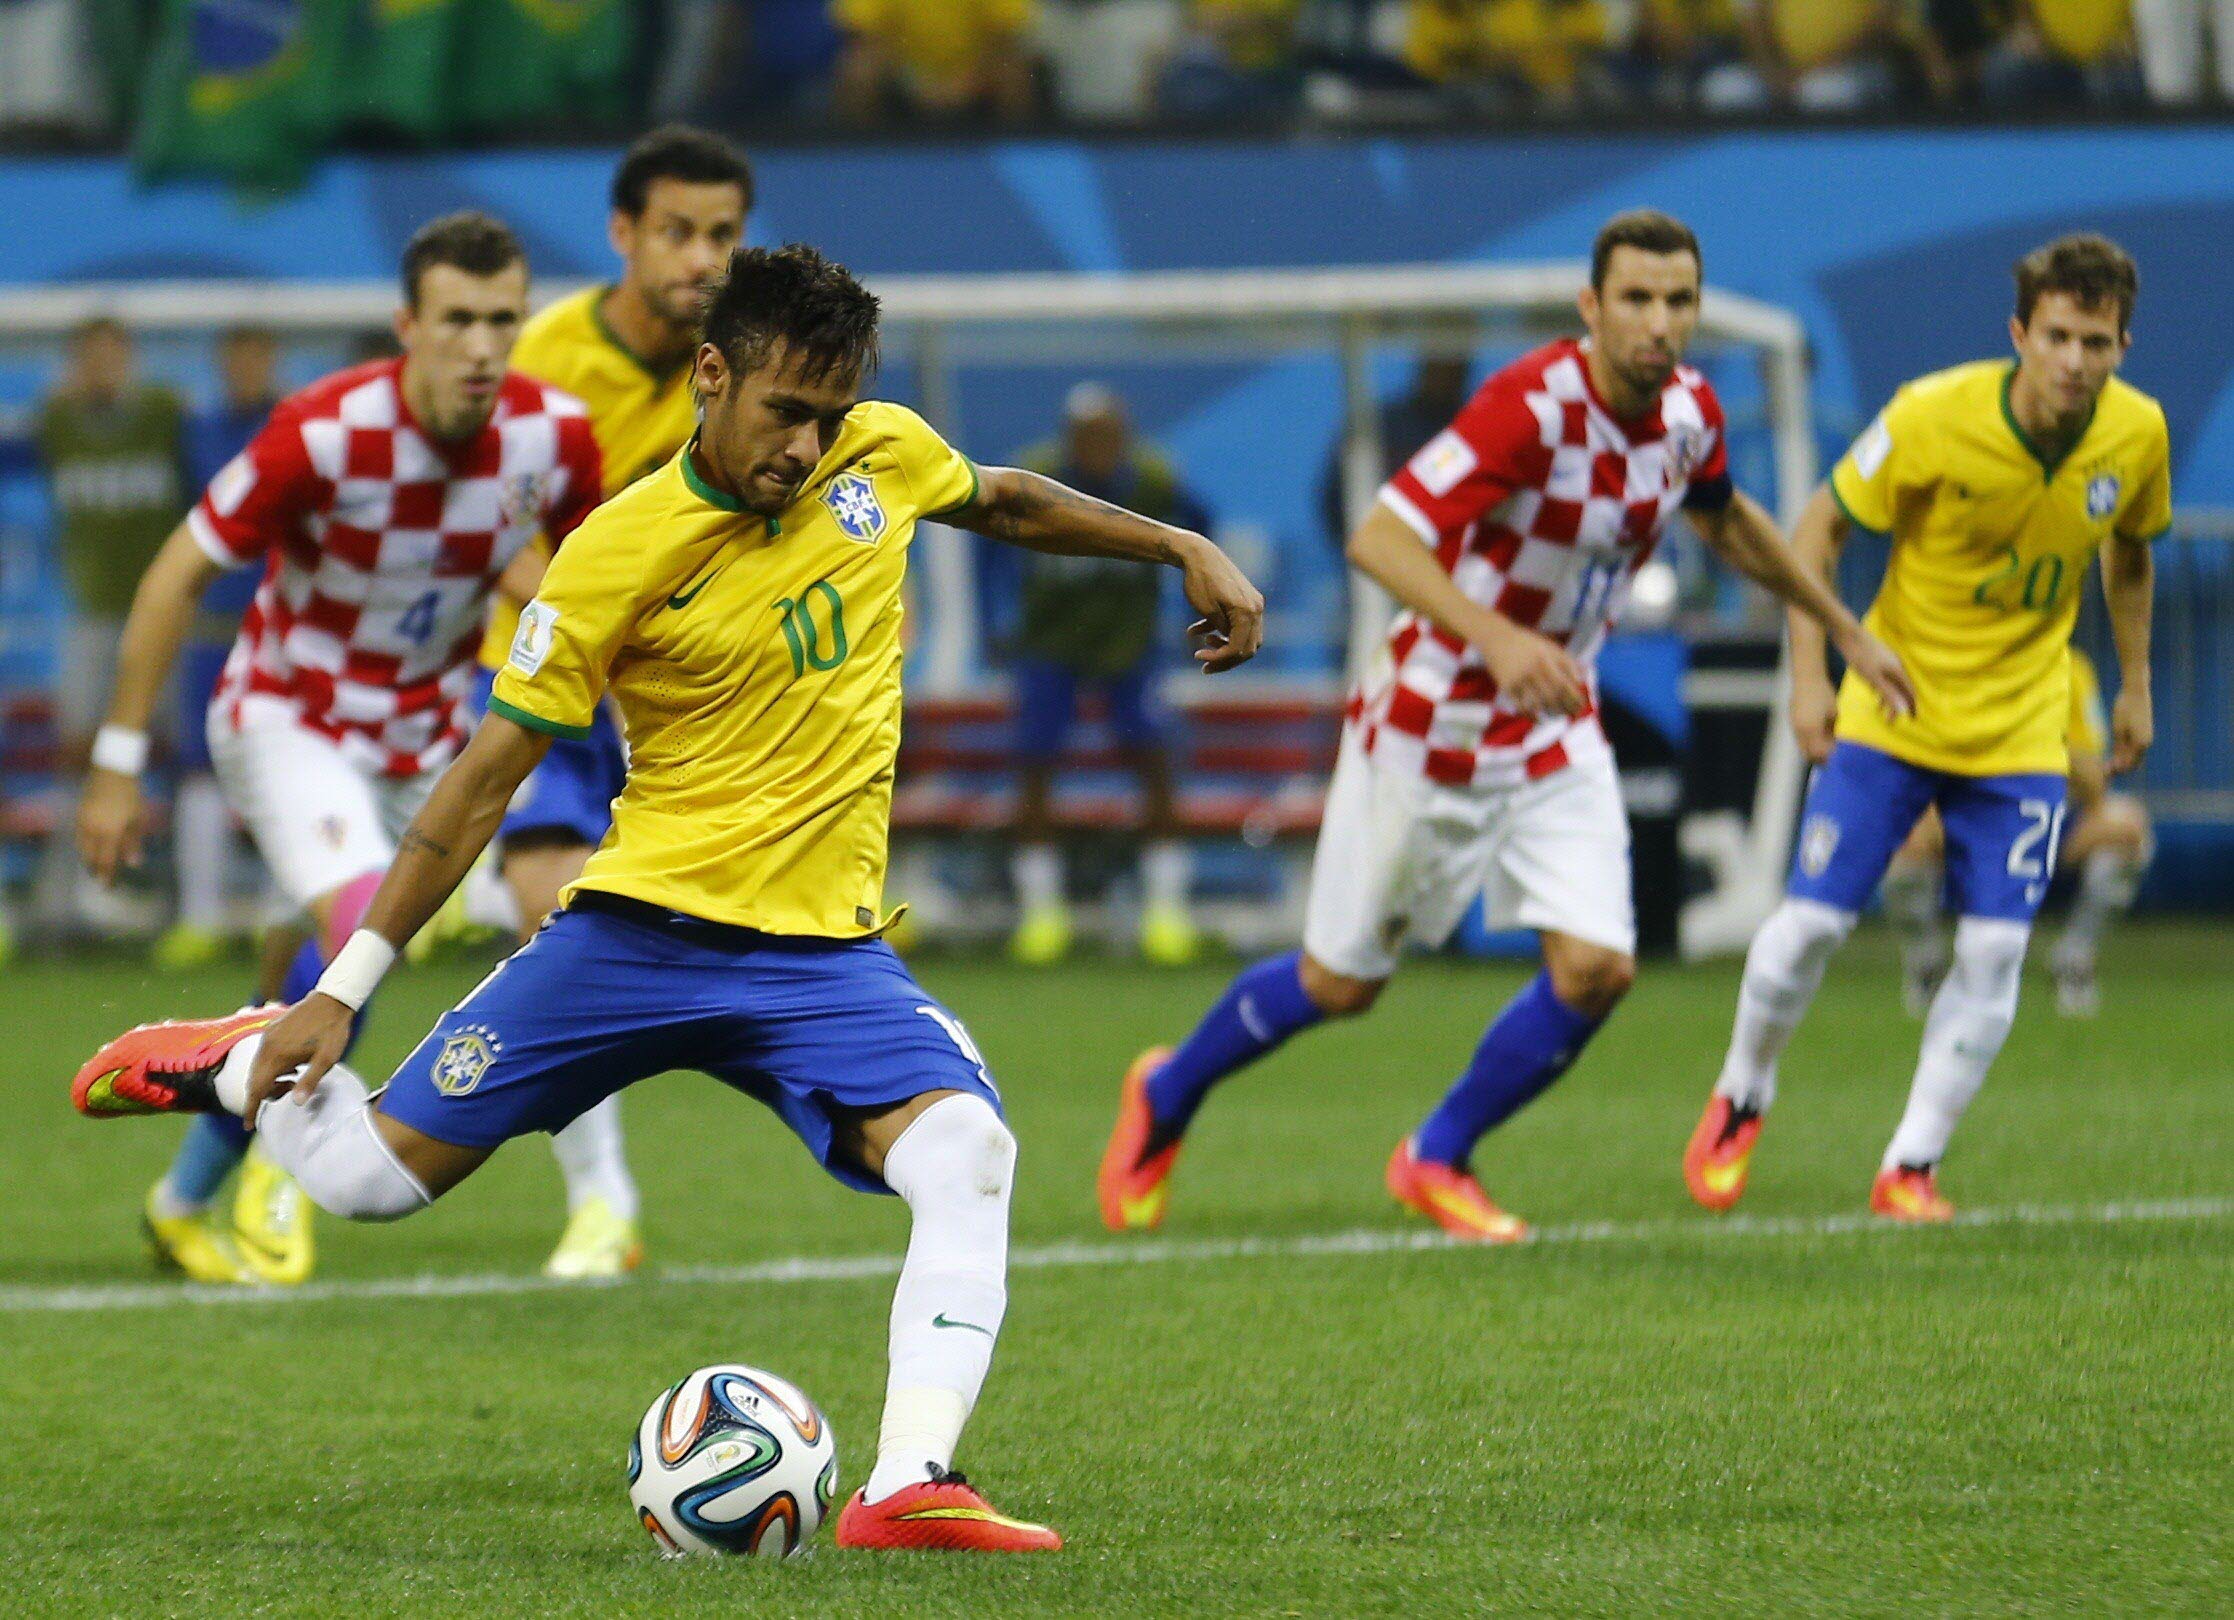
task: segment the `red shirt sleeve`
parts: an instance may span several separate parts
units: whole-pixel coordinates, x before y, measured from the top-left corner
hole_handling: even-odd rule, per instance
[[[313,466],[303,434],[304,413],[284,401],[248,445],[218,471],[188,515],[189,529],[205,553],[224,568],[248,566],[299,531],[304,518],[329,496],[329,487]]]
[[[602,457],[586,415],[558,417],[558,469],[563,476],[545,507],[542,532],[555,548],[602,500]]]
[[[1689,472],[1683,504],[1687,510],[1716,513],[1728,507],[1735,494],[1728,463],[1726,421],[1717,393],[1701,378],[1694,387],[1708,440],[1704,456]]]
[[[1543,480],[1551,463],[1543,429],[1519,382],[1502,374],[1490,378],[1443,431],[1421,448],[1384,486],[1380,497],[1431,546],[1453,538],[1520,489]]]

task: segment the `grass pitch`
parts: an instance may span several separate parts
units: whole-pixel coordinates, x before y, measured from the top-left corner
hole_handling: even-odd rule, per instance
[[[1004,1087],[1022,1146],[1010,1322],[962,1459],[1007,1510],[1057,1523],[1072,1545],[1054,1558],[1000,1561],[842,1555],[827,1543],[790,1566],[660,1561],[627,1510],[622,1464],[630,1425],[665,1383],[710,1360],[757,1361],[800,1381],[832,1417],[847,1491],[864,1476],[880,1407],[888,1276],[776,1261],[898,1256],[903,1211],[830,1184],[770,1116],[706,1079],[668,1076],[631,1092],[627,1120],[654,1256],[646,1276],[611,1290],[526,1287],[559,1224],[558,1178],[544,1145],[523,1140],[435,1209],[388,1229],[321,1222],[321,1279],[306,1297],[210,1303],[151,1280],[135,1236],[138,1203],[179,1133],[169,1122],[92,1125],[68,1113],[65,1082],[84,1052],[127,1022],[232,1005],[242,969],[164,979],[120,961],[23,965],[0,977],[0,1517],[10,1554],[0,1614],[396,1615],[849,1614],[2226,1614],[2233,1611],[2234,1037],[2227,932],[2163,925],[2113,943],[2098,1022],[2058,1021],[2040,980],[1943,1176],[1977,1224],[1909,1232],[1854,1219],[1903,1097],[1917,1031],[1899,1015],[1889,951],[1867,935],[1846,951],[1795,1046],[1742,1216],[1718,1222],[1687,1203],[1676,1164],[1719,1057],[1737,972],[1655,966],[1573,1075],[1484,1148],[1476,1166],[1496,1196],[1544,1226],[1547,1242],[1497,1253],[1418,1245],[1379,1187],[1386,1152],[1438,1094],[1522,969],[1428,961],[1408,970],[1369,1021],[1308,1034],[1213,1099],[1183,1162],[1171,1220],[1153,1245],[1108,1238],[1094,1221],[1090,1184],[1122,1066],[1138,1046],[1181,1033],[1223,983],[1223,969],[1176,975],[1090,962],[1045,975],[932,958],[921,976],[966,1018]],[[359,1066],[380,1073],[481,970],[457,964],[399,976],[378,1007]]]

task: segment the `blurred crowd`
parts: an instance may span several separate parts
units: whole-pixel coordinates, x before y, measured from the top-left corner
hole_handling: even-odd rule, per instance
[[[627,87],[593,113],[578,99],[528,119],[522,135],[596,134],[596,121],[689,118],[745,129],[1309,121],[1398,123],[1475,116],[1667,114],[1859,114],[1946,109],[2000,111],[2193,106],[2234,102],[2234,0],[635,0],[626,14]],[[130,130],[164,12],[162,0],[0,0],[0,124],[116,139]]]

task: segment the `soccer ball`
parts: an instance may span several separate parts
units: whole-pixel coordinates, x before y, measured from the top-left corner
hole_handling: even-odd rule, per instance
[[[790,1382],[750,1366],[728,1364],[698,1369],[654,1399],[631,1440],[628,1458],[629,1495],[640,1521],[668,1557],[700,1552],[786,1557],[810,1540],[830,1506],[837,1482],[836,1442],[829,1425],[812,1401]]]

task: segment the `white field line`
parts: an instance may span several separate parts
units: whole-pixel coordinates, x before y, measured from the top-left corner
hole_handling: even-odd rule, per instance
[[[354,1301],[443,1299],[538,1293],[595,1286],[523,1274],[468,1273],[315,1281],[292,1289],[152,1284],[0,1288],[0,1313],[83,1312],[188,1306],[265,1306]],[[1360,1255],[1470,1249],[1433,1230],[1354,1229],[1330,1234],[1255,1238],[1066,1242],[1011,1250],[1011,1269],[1028,1270]],[[1529,1246],[1908,1235],[1928,1231],[1858,1213],[1824,1216],[1694,1218],[1630,1223],[1590,1222],[1538,1228]],[[735,1265],[660,1267],[613,1286],[621,1288],[792,1284],[885,1278],[900,1270],[897,1253],[846,1257],[793,1257]],[[1958,1227],[2115,1225],[2139,1222],[2214,1221],[2234,1216],[2234,1196],[2082,1205],[2018,1205],[1960,1211],[1952,1224]]]

